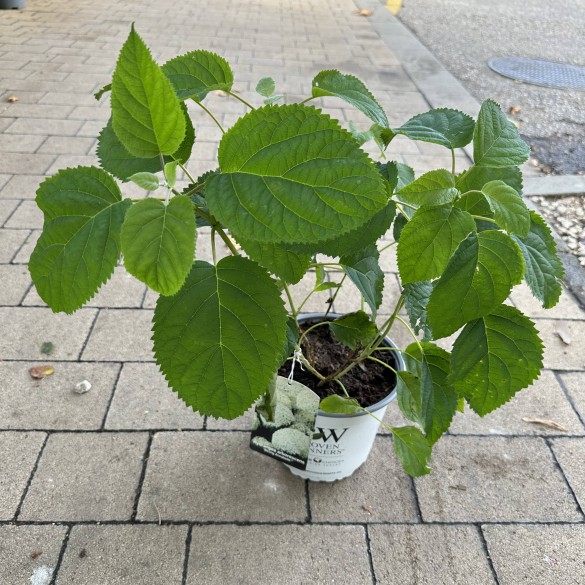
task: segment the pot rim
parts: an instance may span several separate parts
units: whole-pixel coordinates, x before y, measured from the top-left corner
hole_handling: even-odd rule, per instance
[[[342,316],[344,314],[329,312],[326,316],[324,312],[312,312],[310,313],[302,313],[298,315],[297,320],[300,323],[313,319],[323,319],[332,320]],[[395,387],[385,398],[378,402],[366,408],[371,412],[375,412],[385,407],[396,398],[397,392]],[[369,416],[367,412],[362,412],[351,414],[327,413],[318,408],[317,416],[332,418],[354,418],[362,416]],[[396,362],[398,372],[406,369],[402,356],[400,352],[394,352]],[[385,336],[383,344],[398,349],[398,347],[390,337]]]

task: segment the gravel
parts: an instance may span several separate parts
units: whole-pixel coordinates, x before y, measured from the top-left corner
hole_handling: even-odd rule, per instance
[[[572,196],[570,197],[533,197],[528,198],[535,203],[544,217],[557,233],[565,242],[572,254],[578,257],[580,265],[585,267],[585,196]]]

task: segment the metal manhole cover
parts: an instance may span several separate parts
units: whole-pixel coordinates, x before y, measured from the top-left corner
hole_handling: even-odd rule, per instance
[[[501,57],[488,60],[489,67],[496,72],[506,77],[536,85],[554,88],[581,90],[585,90],[585,67],[571,65],[536,59],[521,57]]]

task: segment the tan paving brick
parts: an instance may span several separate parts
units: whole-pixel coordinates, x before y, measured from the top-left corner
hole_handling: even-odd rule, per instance
[[[483,434],[492,435],[496,434],[547,435],[559,435],[568,434],[581,435],[585,434],[585,429],[570,404],[552,372],[545,370],[540,377],[532,386],[517,393],[512,401],[484,417],[480,417],[467,406],[465,414],[458,413],[453,420],[451,431],[456,434]],[[526,417],[551,420],[559,424],[566,429],[564,432],[544,425],[529,423],[521,420]]]
[[[30,233],[24,230],[6,230],[0,229],[0,264],[8,264],[16,254]]]
[[[186,433],[159,433],[154,437],[139,506],[138,518],[156,520],[160,511],[161,518],[170,520],[187,519],[195,521],[304,521],[307,515],[303,481],[290,473],[281,463],[249,449],[249,433],[227,432],[190,432]]]
[[[42,362],[54,367],[55,373],[40,380],[34,380],[29,374],[29,368],[40,365],[38,362],[0,362],[0,393],[3,399],[0,403],[0,429],[51,429],[64,430],[99,429],[106,411],[120,367],[118,364],[66,363],[51,362],[51,358],[45,355]],[[91,390],[84,394],[78,394],[74,391],[77,384],[87,379],[91,384]]]
[[[58,581],[59,585],[127,585],[131,584],[150,585],[181,585],[187,530],[187,526],[75,526],[72,530],[60,570]]]
[[[350,477],[334,483],[318,482],[310,482],[309,487],[312,516],[314,521],[342,522],[376,522],[385,521],[396,522],[417,521],[417,513],[415,501],[409,478],[401,468],[392,450],[392,444],[388,437],[378,437],[366,463]]]
[[[63,526],[35,526],[31,525],[23,526],[5,525],[0,527],[0,562],[2,581],[5,585],[30,583],[34,582],[32,578],[35,573],[39,574],[43,567],[54,569],[57,564],[63,541],[67,528]]]
[[[369,530],[373,563],[376,576],[376,582],[380,585],[392,585],[396,583],[403,585],[471,585],[496,585],[492,575],[477,528],[473,526],[440,526],[428,525],[394,526],[371,525]]]
[[[553,460],[552,455],[543,440],[536,438],[520,438],[488,437],[476,438],[447,436],[440,439],[433,449],[432,474],[414,480],[424,521],[476,522],[481,521],[578,521],[582,519],[575,502]]]
[[[203,417],[195,413],[170,389],[156,364],[125,364],[120,376],[106,422],[106,429],[203,429]]]
[[[585,540],[585,525],[516,526],[508,526],[496,525],[482,526],[500,585],[581,585],[585,580],[585,565],[583,561],[583,544]]]
[[[585,441],[578,439],[557,439],[552,442],[552,448],[568,482],[581,506],[581,510],[585,510]]]
[[[109,310],[105,309],[100,312],[88,342],[82,356],[83,360],[112,361],[153,361],[151,333],[153,311],[147,310]]]
[[[195,526],[193,530],[187,584],[221,585],[234,582],[234,575],[240,585],[252,585],[258,583],[286,583],[292,585],[311,583],[322,585],[368,585],[372,582],[366,549],[364,529],[358,526]]]
[[[142,460],[147,442],[147,433],[58,433],[50,436],[22,508],[21,519],[39,521],[129,520],[131,516],[137,487],[142,468]]]
[[[22,301],[23,297],[31,284],[31,279],[27,268],[23,266],[13,265],[0,265],[0,281],[2,285],[0,288],[0,305],[17,305]]]
[[[35,432],[1,432],[0,437],[0,460],[2,464],[0,468],[0,520],[11,520],[16,512],[24,490],[28,482],[42,445],[45,439],[46,434]]]
[[[572,401],[577,411],[581,415],[581,420],[585,420],[585,374],[578,372],[568,373],[560,375],[561,379],[567,390],[568,394]]]
[[[96,314],[96,309],[82,309],[72,315],[56,314],[47,308],[28,308],[20,307],[16,309],[8,307],[0,307],[0,331],[6,332],[0,337],[0,355],[5,359],[13,359],[17,360],[28,359],[46,361],[47,357],[41,353],[40,348],[43,343],[49,341],[53,343],[55,348],[54,353],[50,356],[54,360],[77,360]]]
[[[0,199],[34,199],[39,185],[45,178],[43,175],[15,175],[10,178],[0,191]]]
[[[25,200],[18,207],[5,224],[5,228],[18,229],[42,229],[44,220],[42,211],[38,207],[35,201]]]
[[[548,369],[559,370],[585,370],[585,322],[581,321],[564,321],[560,322],[549,319],[539,319],[536,323],[536,327],[540,333],[545,345],[544,356],[544,367]],[[570,343],[567,345],[556,332],[560,328],[562,328],[564,336],[570,338]]]

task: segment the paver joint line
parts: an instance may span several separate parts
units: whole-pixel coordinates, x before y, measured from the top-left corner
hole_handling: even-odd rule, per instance
[[[141,472],[135,494],[135,497],[132,511],[131,520],[135,522],[138,512],[139,502],[142,494],[142,490],[146,474],[148,462],[150,456],[150,452],[154,436],[154,432],[150,431],[147,442],[143,456],[143,462]]]
[[[499,579],[492,560],[488,544],[484,535],[481,523],[477,523],[476,526],[480,539],[481,544],[489,566],[491,573],[496,585],[500,585]]]
[[[371,548],[371,540],[367,523],[364,527],[367,553],[369,566],[371,574],[372,580],[372,585],[377,585],[377,580],[373,558]]]
[[[33,480],[49,438],[49,433],[47,433],[42,444],[38,454],[23,492],[16,511],[14,517],[14,521],[17,522],[19,518],[23,505]]]

